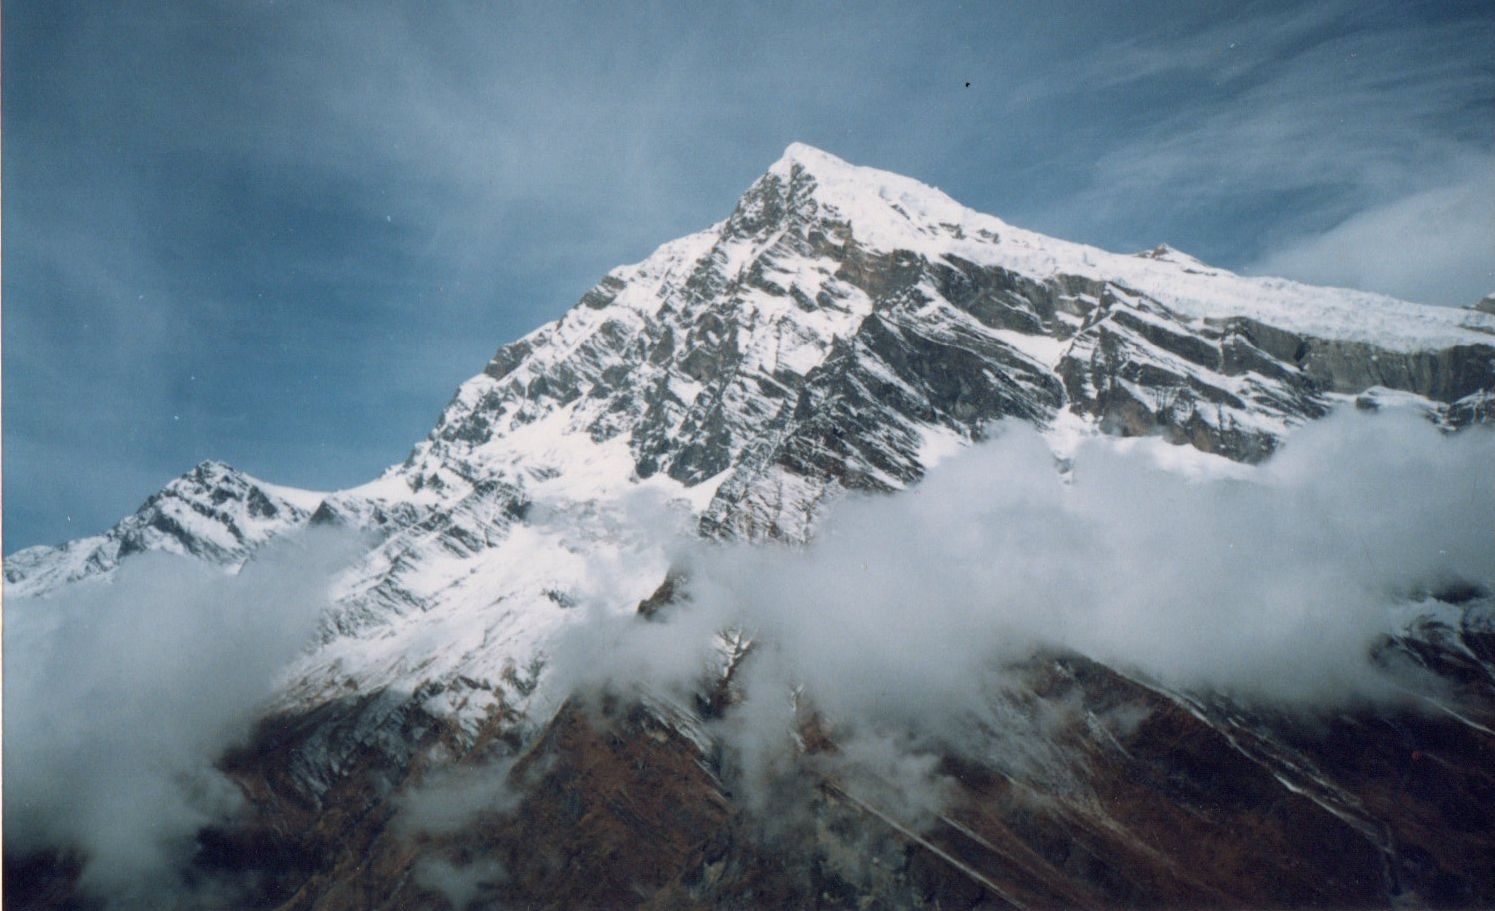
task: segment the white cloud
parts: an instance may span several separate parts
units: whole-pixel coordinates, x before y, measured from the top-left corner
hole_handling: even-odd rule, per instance
[[[749,801],[768,801],[793,764],[791,693],[816,708],[842,736],[877,749],[848,751],[837,774],[867,771],[857,755],[877,757],[882,779],[908,778],[909,809],[926,812],[940,782],[918,758],[930,749],[961,749],[976,730],[1007,731],[1008,761],[1036,770],[1064,765],[1044,755],[1046,738],[1006,695],[1015,682],[1002,668],[1044,647],[1073,650],[1131,674],[1190,691],[1217,691],[1295,711],[1404,697],[1404,685],[1373,664],[1370,654],[1412,599],[1458,579],[1495,587],[1495,488],[1487,482],[1495,434],[1478,427],[1449,437],[1418,415],[1400,412],[1369,417],[1350,411],[1301,429],[1262,467],[1186,477],[1161,467],[1162,442],[1098,440],[1081,448],[1066,482],[1041,438],[1026,426],[1004,426],[995,440],[952,457],[906,495],[850,499],[834,508],[808,548],[695,545],[684,550],[687,601],[649,622],[617,613],[574,626],[555,645],[555,684],[563,689],[639,683],[663,689],[694,687],[711,659],[715,630],[740,627],[757,642],[737,681],[745,697],[717,726]],[[906,761],[886,761],[889,743]]]
[[[461,831],[483,816],[505,814],[517,808],[522,798],[521,791],[509,780],[515,764],[512,759],[502,758],[490,762],[438,770],[416,787],[402,795],[397,825],[407,834],[449,835]]]
[[[462,866],[440,857],[423,859],[414,866],[412,874],[417,885],[441,894],[455,911],[466,911],[490,893],[506,877],[502,866],[492,860],[478,860]]]
[[[1168,22],[1085,64],[1077,80],[1030,92],[1048,104],[1047,92],[1078,98],[1091,91],[1158,100],[1135,110],[1135,123],[1096,151],[1089,187],[1057,200],[1046,222],[1073,233],[1168,240],[1188,250],[1194,238],[1156,236],[1162,226],[1185,224],[1228,242],[1218,258],[1223,265],[1279,272],[1312,281],[1347,284],[1423,302],[1461,305],[1479,298],[1489,287],[1469,297],[1470,288],[1490,284],[1495,235],[1491,228],[1490,118],[1479,116],[1495,98],[1495,71],[1468,64],[1495,35],[1489,19],[1400,17],[1387,5],[1327,3],[1309,9],[1243,13],[1191,26]]]
[[[552,644],[547,696],[611,685],[693,690],[716,657],[718,630],[743,628],[756,642],[737,679],[744,697],[714,727],[727,747],[726,766],[750,807],[777,808],[786,788],[804,787],[794,744],[795,704],[823,713],[841,749],[812,759],[819,770],[905,820],[931,819],[947,790],[935,757],[973,747],[979,731],[1002,731],[1003,762],[1044,776],[1063,768],[1037,717],[1013,702],[1007,666],[1043,646],[1071,649],[1167,685],[1310,709],[1361,699],[1399,698],[1401,684],[1369,661],[1370,650],[1418,593],[1459,580],[1495,587],[1495,488],[1488,482],[1495,433],[1479,427],[1446,436],[1416,414],[1348,412],[1302,428],[1264,466],[1184,475],[1160,467],[1176,451],[1160,441],[1095,440],[1077,451],[1067,480],[1037,433],[1023,425],[1003,426],[993,440],[952,457],[905,495],[848,499],[835,508],[809,548],[710,544],[676,534],[678,517],[646,497],[629,504],[630,531],[670,550],[688,575],[686,601],[647,621],[613,603],[572,625]],[[132,560],[113,584],[79,588],[60,600],[7,603],[6,740],[7,835],[15,846],[73,845],[87,853],[84,886],[122,906],[151,905],[171,890],[198,828],[232,815],[238,796],[212,763],[242,733],[323,608],[323,585],[340,561],[305,541],[228,577],[168,558]],[[403,804],[406,832],[451,833],[479,812],[508,813],[520,805],[522,786],[503,762],[435,777]],[[494,870],[427,869],[431,882],[463,895],[496,875]],[[622,569],[604,547],[598,554],[597,579]]]
[[[1285,276],[1310,283],[1339,285],[1382,292],[1408,300],[1452,306],[1466,306],[1495,290],[1495,158],[1489,156],[1447,175],[1447,180],[1422,190],[1361,211],[1319,235],[1298,238],[1266,254],[1247,270],[1255,273]]]
[[[183,897],[179,874],[201,827],[227,820],[241,807],[240,791],[213,767],[223,751],[245,734],[282,668],[314,632],[332,570],[345,553],[343,539],[320,533],[281,542],[235,577],[178,556],[141,555],[126,562],[111,582],[76,586],[54,600],[8,599],[5,605],[5,834],[8,850],[65,847],[81,851],[85,861],[79,885],[114,908],[162,907]]]

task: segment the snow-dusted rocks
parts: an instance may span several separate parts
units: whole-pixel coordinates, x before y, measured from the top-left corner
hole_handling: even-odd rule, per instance
[[[73,583],[106,575],[134,553],[157,552],[193,557],[230,569],[235,568],[276,535],[304,524],[323,499],[322,493],[268,484],[220,462],[206,460],[147,499],[137,511],[103,534],[69,542],[57,547],[31,547],[5,558],[5,592],[12,597],[45,595]]]

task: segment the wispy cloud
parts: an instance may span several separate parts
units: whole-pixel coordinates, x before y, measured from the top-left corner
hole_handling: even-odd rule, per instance
[[[1241,11],[1191,27],[1174,21],[1148,35],[1124,40],[1079,69],[1075,81],[1033,88],[1034,95],[1052,104],[1077,91],[1153,93],[1155,105],[1134,109],[1137,125],[1098,150],[1090,186],[1062,203],[1060,214],[1094,230],[1133,231],[1148,222],[1208,225],[1203,233],[1228,238],[1226,265],[1271,264],[1305,280],[1336,280],[1429,303],[1465,303],[1469,273],[1495,266],[1495,235],[1484,218],[1459,216],[1454,249],[1442,251],[1418,242],[1376,244],[1384,269],[1338,270],[1320,256],[1314,239],[1345,224],[1358,239],[1368,239],[1369,222],[1384,225],[1449,196],[1482,192],[1495,132],[1495,67],[1478,63],[1495,37],[1495,18],[1467,14],[1410,22],[1384,5],[1332,3],[1287,10]],[[1452,281],[1443,273],[1451,266],[1464,281]],[[1168,238],[1187,247],[1189,238]]]
[[[1247,268],[1255,273],[1290,276],[1311,283],[1349,286],[1440,305],[1469,306],[1495,288],[1495,156],[1477,158],[1428,176],[1430,186],[1355,213],[1321,234],[1296,238],[1270,251]]]

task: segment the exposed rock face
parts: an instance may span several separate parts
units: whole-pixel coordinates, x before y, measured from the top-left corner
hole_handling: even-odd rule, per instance
[[[1495,381],[1495,316],[1230,274],[1166,247],[1129,257],[1042,237],[964,208],[932,188],[793,145],[721,223],[609,274],[562,318],[505,347],[457,393],[426,441],[376,482],[325,496],[272,487],[210,462],[174,482],[104,536],[14,554],[6,563],[7,594],[41,595],[111,571],[134,552],[167,551],[236,566],[274,536],[310,523],[344,526],[368,535],[369,551],[341,580],[318,645],[295,667],[253,743],[224,761],[259,813],[246,831],[204,833],[203,867],[259,874],[252,905],[308,909],[441,907],[422,865],[498,863],[506,874],[473,886],[477,900],[538,907],[975,906],[1368,906],[1400,901],[1472,905],[1493,903],[1491,642],[1488,626],[1435,623],[1387,649],[1456,683],[1459,701],[1444,714],[1360,712],[1307,722],[1150,687],[1075,655],[1035,656],[1010,699],[1014,730],[993,733],[990,753],[946,756],[942,771],[957,784],[947,814],[914,826],[852,784],[827,776],[816,755],[837,750],[834,723],[803,719],[801,765],[786,781],[781,828],[750,810],[713,740],[712,722],[733,699],[730,673],[689,708],[625,697],[594,711],[545,701],[536,654],[598,594],[589,555],[615,551],[628,570],[605,579],[609,606],[654,615],[673,598],[666,560],[622,527],[619,504],[642,489],[679,503],[698,532],[725,539],[806,541],[827,504],[848,491],[896,492],[1003,417],[1042,428],[1058,454],[1083,434],[1152,435],[1241,462],[1267,458],[1286,431],[1352,399],[1370,408],[1394,390],[1449,427],[1489,420]],[[524,804],[451,835],[409,838],[392,825],[403,792],[437,766],[499,761],[524,783]],[[1003,761],[1015,737],[1053,758],[1044,775]],[[11,866],[37,884],[76,865]],[[1489,597],[1473,591],[1460,607],[1468,618],[1488,617]]]

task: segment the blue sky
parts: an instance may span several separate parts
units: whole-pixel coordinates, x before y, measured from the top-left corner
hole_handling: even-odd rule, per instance
[[[1488,3],[582,4],[151,2],[75,4],[12,0],[4,6],[4,550],[98,533],[201,458],[220,458],[270,481],[329,490],[370,479],[426,433],[453,390],[503,343],[560,314],[608,269],[725,216],[738,194],[795,139],[935,184],[969,205],[1043,232],[1127,251],[1166,241],[1216,265],[1367,288],[1434,304],[1465,305],[1495,287],[1495,11]]]

